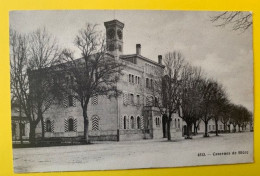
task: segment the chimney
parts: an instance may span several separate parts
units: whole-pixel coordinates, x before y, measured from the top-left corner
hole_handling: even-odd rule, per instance
[[[162,55],[158,55],[158,63],[161,64],[162,64]]]
[[[141,44],[136,44],[136,53],[137,55],[141,55]]]

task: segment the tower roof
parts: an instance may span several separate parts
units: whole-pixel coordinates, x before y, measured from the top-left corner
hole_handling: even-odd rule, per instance
[[[124,23],[120,22],[121,21],[114,19],[116,20],[112,20],[110,21],[104,22],[105,27],[108,28],[106,27],[117,25],[123,28],[124,27]]]

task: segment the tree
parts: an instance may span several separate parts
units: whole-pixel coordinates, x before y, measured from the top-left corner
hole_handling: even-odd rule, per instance
[[[202,93],[202,97],[201,114],[201,118],[205,125],[205,130],[204,137],[209,137],[208,132],[208,122],[213,118],[214,110],[213,112],[215,97],[216,99],[216,82],[210,79],[205,79],[201,81],[203,82],[202,83],[200,88]]]
[[[58,58],[59,54],[57,44],[53,37],[44,29],[39,29],[28,35],[22,35],[13,30],[10,31],[10,49],[11,81],[11,86],[12,94],[16,97],[21,108],[27,117],[29,121],[30,125],[30,130],[29,139],[31,143],[35,143],[35,131],[36,127],[41,120],[42,122],[42,136],[44,136],[43,115],[49,108],[54,98],[52,94],[52,85],[50,82],[50,74],[49,69],[45,69],[55,64]]]
[[[19,120],[20,118],[19,125],[19,132],[20,140],[21,144],[23,144],[22,133],[21,129],[22,123],[21,119],[22,117],[21,115],[22,113],[24,97],[25,92],[27,92],[28,88],[26,82],[27,77],[26,76],[26,70],[25,66],[27,61],[27,51],[28,43],[27,39],[25,35],[18,34],[15,30],[11,29],[10,30],[10,34],[9,38],[10,44],[10,67],[11,87],[11,103],[12,107],[18,107],[19,109]]]
[[[186,123],[187,124],[186,139],[191,139],[190,134],[190,130],[192,127],[193,123],[195,128],[197,121],[199,121],[200,112],[201,100],[200,83],[201,85],[201,69],[196,67],[193,67],[187,64],[188,65],[185,65],[182,72],[181,83],[181,89],[179,106],[180,110],[179,111],[179,115]]]
[[[224,102],[221,107],[222,111],[221,109],[220,122],[222,122],[224,126],[224,132],[227,132],[228,123],[230,120],[230,116],[231,106],[229,102]]]
[[[59,57],[61,53],[56,40],[53,36],[49,34],[45,28],[42,29],[38,29],[29,35],[29,41],[30,42],[29,49],[28,73],[30,98],[31,97],[34,101],[32,105],[31,105],[41,122],[42,138],[44,138],[45,131],[43,114],[48,110],[55,99],[55,95],[56,91],[52,91],[55,90],[51,81],[53,72],[52,67],[53,66],[59,63]]]
[[[241,110],[239,105],[232,104],[231,112],[230,123],[231,124],[233,125],[233,132],[236,132],[236,127],[238,126],[241,116]]]
[[[69,76],[70,80],[63,84],[64,86],[59,89],[66,95],[69,95],[78,100],[81,106],[84,122],[84,140],[89,144],[88,129],[89,125],[88,110],[88,104],[91,97],[98,96],[105,96],[109,98],[118,97],[121,92],[117,88],[117,83],[122,73],[124,66],[123,62],[111,55],[106,52],[105,38],[102,36],[101,32],[97,31],[97,25],[87,24],[85,28],[81,29],[75,39],[74,43],[82,56],[79,60],[75,58],[73,52],[68,49],[64,50],[61,57],[62,62],[59,66],[64,74],[64,75]],[[61,81],[66,81],[65,79],[61,79]]]
[[[233,11],[227,12],[229,11],[225,11],[220,13],[215,16],[211,17],[211,21],[214,23],[218,23],[215,25],[219,27],[224,27],[227,25],[231,25],[233,30],[236,31],[241,31],[243,32],[250,28],[252,25],[252,14],[251,12]]]
[[[171,140],[171,133],[170,129],[171,125],[172,117],[173,114],[178,112],[179,108],[179,104],[178,104],[180,96],[181,76],[181,71],[183,67],[184,62],[184,58],[180,52],[174,51],[175,52],[170,52],[166,54],[165,53],[164,63],[164,67],[165,65],[164,71],[160,70],[156,70],[154,86],[153,87],[153,92],[155,97],[156,95],[159,99],[158,100],[157,107],[159,108],[161,115],[162,113],[163,120],[166,124],[166,128],[165,130],[163,125],[163,130],[166,131],[166,135],[168,140]]]
[[[215,132],[217,137],[218,135],[218,122],[220,121],[223,110],[225,110],[224,107],[228,102],[227,96],[226,93],[223,88],[219,83],[215,82],[213,86],[212,98],[211,107],[213,117],[215,124],[216,130]]]

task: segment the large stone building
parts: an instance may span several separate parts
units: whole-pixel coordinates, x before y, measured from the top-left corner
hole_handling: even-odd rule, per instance
[[[123,71],[123,75],[117,85],[118,89],[124,93],[120,97],[111,99],[101,96],[97,96],[92,98],[89,104],[88,111],[88,115],[90,120],[89,127],[89,135],[91,140],[132,140],[158,138],[163,138],[163,128],[164,124],[159,110],[155,105],[156,99],[159,97],[155,97],[151,89],[154,83],[155,69],[162,73],[163,73],[162,56],[158,56],[158,63],[141,55],[141,45],[136,43],[136,53],[128,55],[124,55],[123,50],[124,49],[123,34],[124,24],[117,20],[113,20],[104,23],[106,30],[106,39],[109,53],[117,59],[121,59],[126,65],[126,67]],[[63,102],[54,104],[44,116],[45,126],[45,137],[72,137],[83,136],[83,122],[82,111],[79,102],[75,101],[72,97],[64,97]],[[182,135],[182,121],[175,113],[173,116],[172,130],[171,130],[173,138],[180,138]],[[41,137],[41,125],[39,124],[36,133]]]

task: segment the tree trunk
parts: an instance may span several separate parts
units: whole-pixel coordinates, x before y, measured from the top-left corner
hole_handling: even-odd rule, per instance
[[[162,118],[163,118],[162,123],[163,121],[163,138],[166,138],[167,137],[166,133],[167,129],[166,131],[167,126],[166,128],[167,122],[167,116],[165,113]]]
[[[215,132],[216,136],[219,136],[218,131],[218,120],[216,118],[215,121],[216,131]]]
[[[187,135],[186,139],[191,139],[190,134],[191,131],[190,131],[192,127],[192,123],[187,123],[186,121],[187,125]]]
[[[204,137],[209,137],[208,132],[208,121],[204,121],[205,125],[205,130]]]
[[[43,140],[45,136],[45,130],[43,129],[45,129],[44,125],[46,125],[44,123],[43,116],[40,117],[41,124],[42,138]]]
[[[35,132],[36,126],[35,122],[31,122],[30,125],[29,141],[31,144],[35,144]]]
[[[234,129],[233,130],[234,134],[236,131],[236,125],[233,124]]]
[[[22,127],[22,123],[20,119],[19,126],[19,131],[20,135],[19,136],[21,144],[23,144],[22,132],[22,128],[20,127]]]
[[[89,139],[88,132],[89,122],[87,114],[87,109],[85,108],[83,108],[83,112],[84,124],[84,139],[86,143],[89,143]]]
[[[19,125],[19,130],[20,136],[19,134],[20,137],[20,141],[22,145],[23,143],[22,132],[21,125],[22,127],[21,117],[22,119],[21,114],[22,108],[21,107],[21,103],[19,106],[19,120],[20,118]]]
[[[167,119],[167,139],[170,140],[171,140],[171,134],[170,130],[171,122],[171,115],[173,114],[169,113],[169,115]]]

